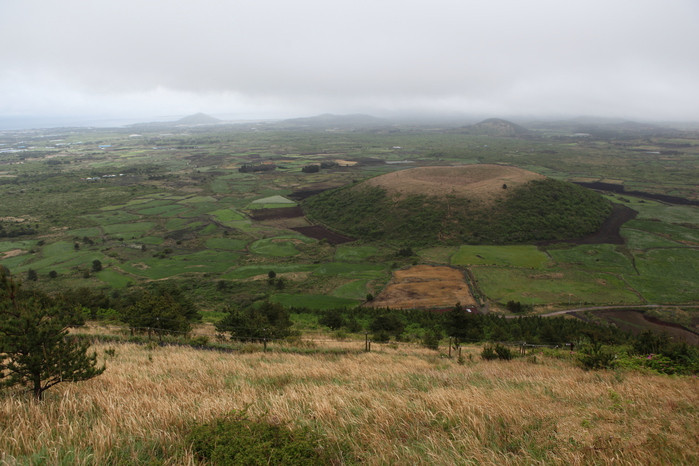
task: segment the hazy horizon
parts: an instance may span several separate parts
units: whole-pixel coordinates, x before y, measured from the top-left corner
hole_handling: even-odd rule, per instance
[[[199,113],[236,116],[235,120],[280,119],[324,114],[366,114],[382,117],[470,117],[474,115],[512,119],[563,119],[588,116],[650,122],[699,121],[699,27],[699,3],[689,0],[646,0],[530,1],[385,0],[381,2],[300,0],[292,3],[275,0],[230,3],[207,0],[195,3],[67,0],[59,3],[43,0],[0,3],[0,41],[10,45],[0,49],[0,127],[32,121],[90,122],[109,121],[147,122]]]

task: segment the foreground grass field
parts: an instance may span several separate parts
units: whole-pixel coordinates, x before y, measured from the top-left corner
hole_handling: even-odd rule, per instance
[[[225,354],[191,349],[99,344],[94,349],[108,361],[104,375],[80,384],[62,384],[48,392],[44,403],[31,403],[24,393],[2,392],[0,400],[0,464],[193,464],[197,462],[184,439],[194,426],[224,416],[234,410],[246,410],[248,417],[286,426],[304,426],[320,435],[341,463],[386,464],[696,464],[699,458],[694,447],[699,431],[699,383],[696,378],[607,371],[586,372],[576,367],[564,351],[557,358],[540,354],[511,361],[481,361],[479,347],[465,347],[463,365],[436,352],[412,346],[377,346],[372,353],[316,354],[251,353]]]

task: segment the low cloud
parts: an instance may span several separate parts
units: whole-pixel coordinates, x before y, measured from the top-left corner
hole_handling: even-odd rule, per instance
[[[699,72],[699,4],[691,0],[672,0],[661,5],[655,0],[584,1],[563,2],[550,0],[516,1],[370,1],[266,0],[227,2],[208,0],[198,2],[69,0],[62,2],[29,0],[3,3],[0,21],[1,60],[0,83],[0,112],[6,115],[41,114],[84,114],[137,115],[184,114],[199,111],[255,116],[364,111],[371,113],[410,111],[509,114],[592,114],[647,119],[699,119],[699,92],[695,82]]]

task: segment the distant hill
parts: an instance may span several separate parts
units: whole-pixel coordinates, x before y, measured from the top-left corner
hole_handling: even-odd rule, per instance
[[[221,123],[222,120],[212,117],[203,113],[197,113],[182,118],[174,122],[174,124],[179,125],[209,125]]]
[[[463,127],[461,130],[470,134],[488,136],[511,137],[523,136],[530,134],[529,130],[512,122],[503,119],[495,118],[490,118],[473,125]]]
[[[399,245],[470,244],[506,244],[556,240],[576,239],[597,231],[611,212],[611,203],[597,193],[566,182],[546,178],[541,175],[514,167],[494,165],[469,165],[456,167],[424,167],[399,171],[373,178],[361,183],[323,192],[305,200],[301,206],[308,217],[344,234],[366,241],[386,241]]]
[[[567,120],[545,121],[532,121],[527,125],[537,130],[576,135],[589,135],[596,138],[607,139],[616,139],[646,137],[686,137],[684,130],[672,126],[650,123],[643,123],[619,119],[591,117],[579,117]]]
[[[161,129],[172,128],[178,126],[197,126],[216,125],[222,123],[223,121],[205,114],[203,113],[197,113],[179,119],[174,121],[168,121],[146,122],[138,123],[125,126],[128,128],[141,128],[154,130],[155,129]]]
[[[277,127],[287,129],[334,129],[364,129],[380,127],[389,125],[389,121],[368,115],[362,114],[337,115],[333,114],[323,114],[317,116],[289,119],[273,124]]]

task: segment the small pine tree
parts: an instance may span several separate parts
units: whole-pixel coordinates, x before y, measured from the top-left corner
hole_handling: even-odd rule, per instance
[[[42,400],[44,391],[61,382],[75,382],[89,379],[102,373],[105,368],[96,366],[96,353],[87,354],[89,343],[68,336],[68,327],[82,323],[81,316],[75,311],[68,308],[56,305],[44,299],[23,295],[19,292],[18,286],[3,273],[0,277],[0,386],[28,385],[36,400]]]

